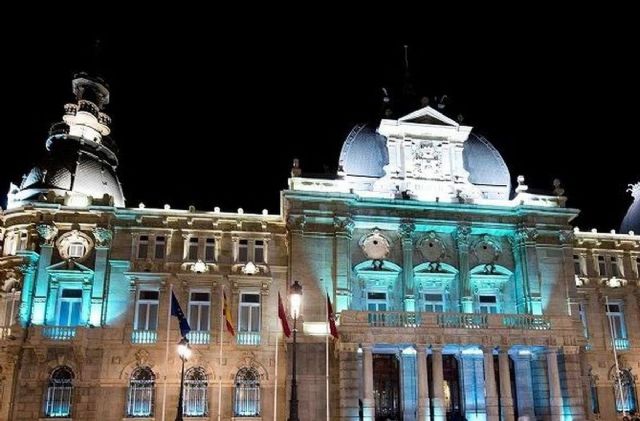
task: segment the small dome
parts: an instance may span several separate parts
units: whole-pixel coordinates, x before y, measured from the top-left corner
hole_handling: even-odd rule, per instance
[[[640,234],[640,182],[630,186],[629,190],[634,199],[625,216],[622,222],[620,231],[622,234],[626,234],[630,231],[633,231],[636,235]]]
[[[511,188],[511,180],[509,171],[507,166],[501,155],[489,141],[483,136],[471,133],[464,145],[463,153],[464,167],[469,173],[469,181],[475,185],[495,189],[500,197],[495,197],[502,199],[509,199]]]
[[[385,175],[383,167],[389,163],[388,152],[386,144],[386,138],[378,133],[371,127],[367,125],[356,125],[351,131],[347,137],[342,147],[339,160],[339,168],[346,176],[358,177],[379,178]]]

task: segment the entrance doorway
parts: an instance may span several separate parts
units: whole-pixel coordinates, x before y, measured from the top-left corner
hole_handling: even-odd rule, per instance
[[[400,387],[400,377],[399,360],[394,354],[373,354],[373,376],[374,388],[375,410],[375,421],[395,420],[402,421]]]

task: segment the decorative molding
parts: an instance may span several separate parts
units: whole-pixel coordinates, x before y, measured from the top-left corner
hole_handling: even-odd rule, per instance
[[[113,232],[111,229],[102,227],[96,227],[92,229],[93,236],[94,234],[95,242],[97,247],[110,247],[112,242],[113,236]]]
[[[459,224],[456,230],[453,234],[454,240],[458,248],[464,248],[469,246],[471,238],[471,226],[468,224]]]
[[[344,233],[351,237],[355,228],[355,223],[351,217],[344,217],[334,216],[333,222],[334,230],[338,233]]]
[[[410,240],[412,235],[415,231],[416,228],[414,223],[409,220],[406,220],[399,224],[398,232],[403,239],[407,239]]]
[[[389,255],[391,247],[390,241],[376,228],[370,233],[365,235],[360,239],[359,244],[366,257],[375,261],[382,261]]]
[[[56,226],[49,224],[38,224],[36,227],[38,234],[43,241],[44,245],[53,246],[56,237],[58,233],[58,229]]]

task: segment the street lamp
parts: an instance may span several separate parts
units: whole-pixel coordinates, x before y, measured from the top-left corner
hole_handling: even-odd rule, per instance
[[[183,402],[184,380],[184,368],[185,362],[189,359],[191,355],[191,351],[188,340],[183,337],[179,343],[177,349],[179,355],[182,363],[181,370],[181,376],[179,397],[177,413],[175,421],[183,421]]]
[[[300,310],[302,298],[302,286],[296,280],[290,289],[290,293],[291,315],[293,319],[293,344],[292,367],[292,380],[291,387],[290,408],[289,421],[299,421],[298,412],[297,386],[296,379],[296,350],[297,328],[297,320],[300,314]]]

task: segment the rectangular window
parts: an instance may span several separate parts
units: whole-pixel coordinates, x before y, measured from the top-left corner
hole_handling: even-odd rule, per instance
[[[254,257],[255,263],[264,263],[265,261],[264,256],[265,258],[265,244],[263,240],[255,240],[254,245]]]
[[[610,258],[611,276],[614,277],[619,277],[621,276],[618,264],[618,261],[616,256],[611,256]]]
[[[444,299],[442,293],[424,293],[424,308],[425,312],[444,312]]]
[[[18,250],[26,250],[28,247],[28,234],[26,231],[22,231],[20,234],[20,240],[18,246]]]
[[[188,318],[191,329],[195,331],[210,331],[210,293],[203,291],[190,291],[189,313]]]
[[[579,303],[579,314],[580,318],[583,328],[583,334],[585,338],[589,338],[588,329],[587,318],[585,309],[585,305],[581,303]]]
[[[581,276],[583,273],[582,268],[580,255],[574,255],[573,258],[574,265],[574,269],[575,275]]]
[[[68,253],[70,258],[82,258],[84,255],[85,250],[85,246],[81,243],[71,243],[68,249]]]
[[[248,240],[244,239],[246,240],[239,240],[238,249],[238,262],[247,262],[248,260]]]
[[[188,250],[187,260],[191,261],[195,261],[198,260],[198,239],[197,237],[193,237],[189,239]]]
[[[134,325],[134,329],[139,330],[156,330],[158,321],[159,290],[139,290]]]
[[[622,303],[609,303],[607,307],[607,316],[610,321],[610,328],[614,339],[627,339],[625,322],[623,310]]]
[[[155,259],[164,259],[165,255],[166,245],[166,237],[164,236],[156,236],[155,241]]]
[[[388,307],[387,298],[387,292],[367,292],[367,311],[387,311]]]
[[[146,235],[141,235],[139,238],[138,243],[137,259],[146,259],[148,255],[148,253],[149,237]]]
[[[215,252],[216,242],[214,238],[208,238],[206,239],[205,250],[205,261],[208,262],[214,262],[215,260]]]
[[[260,293],[240,293],[239,324],[239,332],[260,332]]]
[[[497,297],[494,295],[479,295],[478,298],[479,312],[487,314],[497,314],[498,312]]]
[[[80,323],[80,318],[82,303],[82,289],[69,289],[65,288],[61,290],[58,308],[58,314],[56,320],[56,325],[61,326],[78,326]]]
[[[602,276],[606,276],[606,265],[604,256],[598,256],[598,260],[597,258],[598,263],[598,267],[599,275]]]

